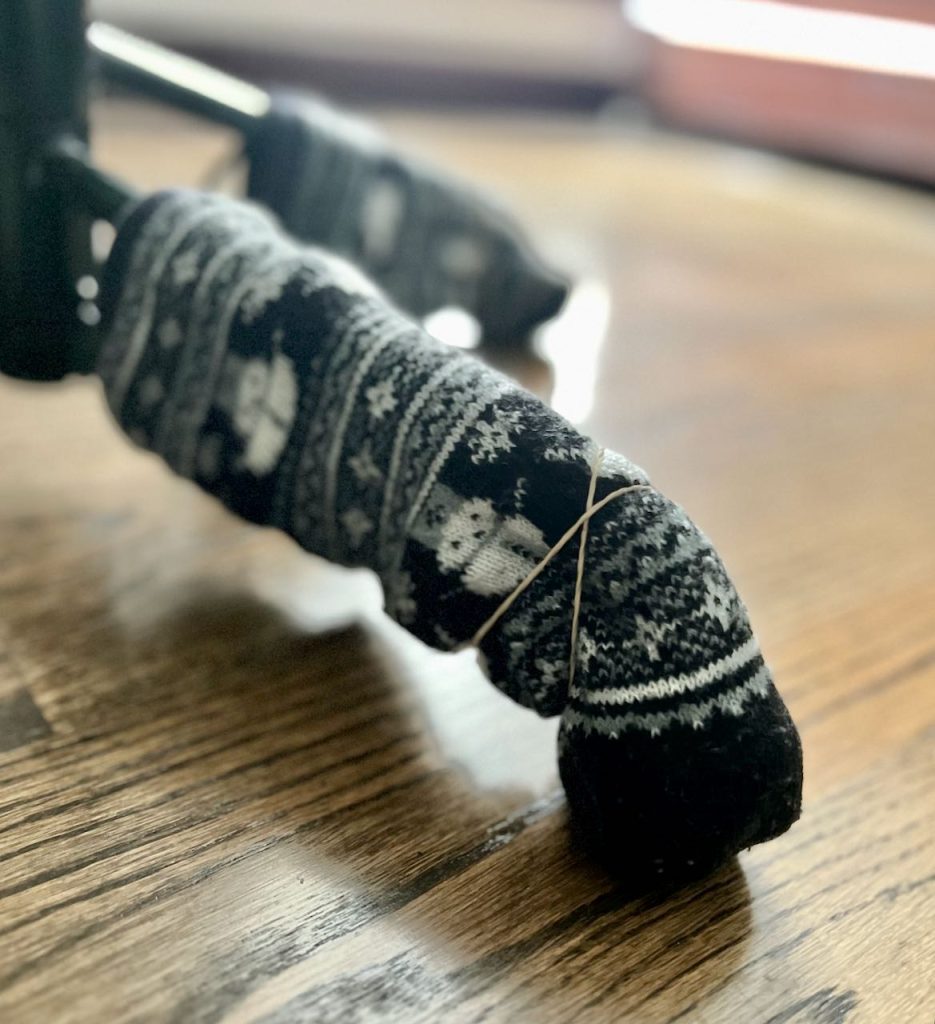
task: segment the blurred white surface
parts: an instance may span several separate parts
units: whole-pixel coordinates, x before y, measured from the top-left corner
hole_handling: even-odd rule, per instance
[[[294,56],[324,54],[349,61],[378,59],[385,63],[562,79],[599,84],[624,82],[632,73],[636,57],[636,40],[615,0],[472,0],[442,3],[437,0],[343,0],[340,4],[301,0],[203,0],[195,5],[189,0],[90,0],[91,16],[164,41],[201,47],[265,50]]]

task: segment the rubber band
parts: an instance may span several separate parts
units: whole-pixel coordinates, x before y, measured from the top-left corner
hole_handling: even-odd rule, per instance
[[[651,485],[645,484],[630,485],[613,491],[595,503],[594,496],[605,453],[605,448],[599,448],[592,465],[585,510],[541,560],[500,604],[475,633],[465,646],[477,647],[517,600],[547,567],[555,556],[562,551],[580,530],[580,537],[572,617],[569,662],[569,690],[573,684],[576,665],[578,630],[589,524],[592,517],[613,501],[626,494],[639,490],[652,490]]]

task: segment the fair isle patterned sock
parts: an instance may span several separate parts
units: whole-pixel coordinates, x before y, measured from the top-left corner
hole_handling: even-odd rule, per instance
[[[250,521],[280,527],[308,550],[340,564],[373,568],[384,586],[387,613],[412,633],[436,648],[453,649],[465,642],[583,512],[596,446],[535,398],[470,357],[436,343],[390,306],[355,269],[320,250],[299,248],[251,206],[195,193],[163,193],[138,206],[118,235],[106,272],[103,295],[107,332],[99,368],[113,413],[131,438]],[[782,833],[798,817],[802,756],[797,733],[771,681],[739,599],[710,543],[674,504],[648,486],[615,499],[589,521],[574,686],[568,693],[570,634],[578,546],[566,546],[481,642],[481,663],[492,681],[511,698],[543,715],[561,715],[559,760],[574,822],[593,850],[616,871],[639,883],[706,872],[739,850]],[[641,470],[617,454],[606,453],[595,496],[648,480]]]
[[[478,318],[486,342],[522,342],[534,327],[556,314],[567,296],[567,283],[542,264],[511,216],[484,196],[423,163],[391,150],[374,128],[307,95],[274,95],[273,105],[247,143],[249,197],[271,208],[289,233],[349,258],[367,272],[402,309],[419,318],[447,306],[461,307]]]

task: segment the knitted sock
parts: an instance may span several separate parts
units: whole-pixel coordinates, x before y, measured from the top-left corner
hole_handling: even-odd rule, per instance
[[[401,308],[418,317],[451,305],[476,315],[486,341],[520,342],[535,326],[557,313],[567,295],[567,284],[540,262],[512,217],[485,197],[439,172],[389,148],[375,129],[308,96],[279,95],[246,146],[249,162],[248,195],[274,210],[284,227],[298,238],[324,246],[353,260],[378,282]]]
[[[452,650],[466,641],[581,515],[591,483],[597,448],[541,402],[471,357],[436,343],[391,307],[354,268],[319,250],[298,248],[251,206],[193,193],[164,193],[138,206],[120,231],[106,271],[103,298],[107,335],[98,366],[112,411],[129,436],[247,519],[283,529],[310,551],[343,565],[371,567],[383,583],[387,613],[430,646]],[[644,485],[612,500],[590,520],[585,551],[573,687],[568,683],[578,544],[564,546],[481,641],[481,665],[495,685],[516,701],[544,715],[561,715],[559,762],[575,825],[601,859],[636,883],[704,872],[741,849],[783,833],[800,813],[801,755],[798,736],[760,655],[745,610],[710,543],[677,506],[650,487],[643,471],[615,453],[605,453],[596,482],[596,500],[623,486]]]

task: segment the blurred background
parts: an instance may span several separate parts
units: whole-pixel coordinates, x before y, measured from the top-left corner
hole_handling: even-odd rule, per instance
[[[563,314],[539,332],[534,348],[483,353],[584,430],[651,468],[655,482],[693,510],[743,577],[743,536],[755,547],[772,542],[749,516],[751,485],[781,524],[808,523],[816,481],[839,486],[832,504],[871,502],[861,471],[873,446],[899,489],[907,486],[898,465],[924,458],[910,407],[928,423],[935,315],[935,203],[935,6],[915,0],[448,0],[263,0],[90,0],[90,14],[264,85],[306,88],[376,120],[397,147],[424,156],[502,198],[515,210],[547,262],[576,283]],[[119,92],[104,93],[94,107],[94,158],[143,189],[175,184],[207,184],[238,192],[237,133]],[[470,318],[448,309],[426,323],[443,340],[468,346],[478,333]],[[774,584],[751,575],[745,592],[765,599]],[[805,564],[829,570],[825,548]],[[865,540],[876,551],[885,516]]]
[[[265,83],[300,83],[328,93],[337,100],[367,105],[404,104],[434,107],[525,107],[598,112],[623,98],[638,99],[653,115],[666,123],[752,142],[864,169],[931,183],[935,175],[935,6],[922,0],[666,0],[447,0],[344,0],[339,4],[292,0],[202,0],[92,0],[91,14]]]

